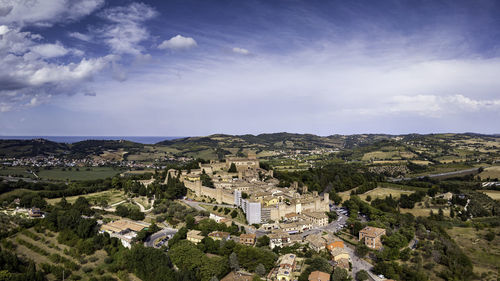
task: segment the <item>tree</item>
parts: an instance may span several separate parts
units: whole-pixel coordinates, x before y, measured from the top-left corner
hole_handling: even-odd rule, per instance
[[[230,268],[234,271],[238,271],[239,269],[239,264],[237,255],[234,252],[230,254],[229,258],[229,262]]]
[[[347,271],[347,270],[344,269],[339,267],[336,267],[334,270],[331,281],[347,281],[352,280]]]
[[[186,227],[189,229],[193,229],[195,225],[195,221],[194,217],[190,214],[188,215],[187,215],[185,220],[186,222]]]
[[[263,264],[259,263],[261,264],[258,264],[255,270],[255,273],[259,275],[260,276],[264,276],[266,274],[266,270]]]
[[[355,249],[355,253],[358,257],[362,258],[366,256],[366,255],[369,251],[369,248],[364,244],[358,244]]]
[[[236,218],[238,214],[239,213],[235,210],[234,209],[231,213],[231,217],[234,218]]]
[[[231,163],[230,167],[228,171],[230,173],[236,173],[237,171],[237,169],[235,163]]]
[[[268,236],[266,235],[262,236],[257,239],[257,247],[269,246],[270,240]]]
[[[361,270],[357,272],[356,276],[356,280],[361,281],[367,280],[369,279],[369,275],[365,270]]]

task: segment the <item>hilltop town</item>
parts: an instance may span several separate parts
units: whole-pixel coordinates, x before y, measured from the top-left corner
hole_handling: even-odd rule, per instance
[[[326,141],[321,137],[294,135],[278,144],[275,136],[265,136],[273,145],[255,139],[215,135],[210,137],[172,141],[154,145],[143,145],[126,142],[105,142],[85,143],[85,153],[75,145],[61,145],[39,140],[18,142],[18,150],[4,157],[0,171],[1,233],[1,254],[18,260],[20,268],[31,270],[34,280],[82,279],[87,280],[387,280],[451,280],[455,278],[497,280],[496,256],[500,251],[497,246],[500,182],[498,137],[473,135],[343,136],[343,142]],[[239,147],[231,142],[238,138],[249,142]],[[483,253],[475,252],[476,246],[485,249]]]

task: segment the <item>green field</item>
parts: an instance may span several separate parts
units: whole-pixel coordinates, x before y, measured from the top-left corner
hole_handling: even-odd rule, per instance
[[[448,233],[457,243],[471,259],[474,266],[474,272],[479,275],[486,274],[487,278],[482,276],[481,280],[497,280],[498,270],[500,267],[500,238],[497,236],[493,241],[488,242],[484,237],[488,230],[484,229],[479,231],[474,228],[454,227],[447,230]],[[500,228],[496,228],[491,230],[498,234]]]
[[[88,200],[90,204],[95,205],[95,201],[106,200],[109,205],[117,203],[126,199],[125,193],[121,190],[112,189],[110,190],[82,195],[66,197],[67,202],[72,203],[76,201],[78,197],[84,197]],[[46,199],[47,202],[52,205],[58,203],[62,198],[54,198],[52,199]]]
[[[78,170],[74,166],[70,171],[67,167],[63,172],[62,168],[54,168],[50,170],[41,169],[37,174],[41,179],[56,180],[68,180],[72,181],[85,180],[89,180],[102,179],[112,177],[122,171],[111,167],[89,167],[91,168],[82,167]]]
[[[29,173],[26,171],[30,168],[26,167],[21,167],[17,166],[15,167],[4,166],[0,167],[0,176],[8,176],[21,177],[25,177],[34,178],[34,175],[30,173]]]

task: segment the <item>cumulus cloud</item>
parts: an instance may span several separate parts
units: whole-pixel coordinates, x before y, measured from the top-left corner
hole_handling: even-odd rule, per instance
[[[189,37],[185,37],[181,35],[177,35],[167,40],[163,41],[158,47],[160,49],[171,49],[176,50],[187,49],[198,46],[197,45],[197,43],[193,38]]]
[[[251,53],[246,49],[237,47],[233,47],[235,48],[232,48],[232,51],[235,53],[243,55],[248,55]]]
[[[6,34],[9,30],[8,26],[4,25],[0,25],[0,36]]]
[[[148,20],[158,15],[158,13],[155,9],[148,5],[135,2],[127,6],[121,7],[115,7],[107,9],[101,12],[99,16],[111,23],[97,30],[98,36],[103,39],[106,44],[110,47],[113,53],[118,54],[125,54],[140,55],[144,49],[139,44],[150,37],[150,35],[143,23]]]
[[[35,106],[47,101],[54,95],[77,93],[80,84],[91,79],[97,73],[107,66],[111,62],[117,58],[110,56],[88,59],[82,59],[78,62],[63,63],[51,61],[52,59],[70,54],[82,55],[82,51],[65,47],[61,42],[39,44],[40,36],[29,32],[23,32],[19,28],[10,30],[2,35],[4,37],[0,41],[0,94],[2,112],[22,106]]]
[[[34,24],[40,26],[50,26],[57,22],[74,21],[92,13],[104,4],[104,0],[75,0],[55,1],[33,0],[29,1],[7,0],[2,0],[0,3],[0,24],[14,24],[20,26]]]

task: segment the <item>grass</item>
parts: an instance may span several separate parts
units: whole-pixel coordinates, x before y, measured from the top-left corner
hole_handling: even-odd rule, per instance
[[[487,195],[493,199],[496,200],[500,200],[500,191],[494,190],[478,190],[478,191],[483,193]]]
[[[390,195],[394,198],[399,198],[402,194],[406,194],[408,195],[414,192],[415,191],[411,191],[400,189],[382,187],[378,187],[374,189],[364,193],[358,196],[362,199],[366,201],[366,196],[371,196],[372,200],[377,198],[381,198],[382,199]]]
[[[80,167],[78,172],[77,168],[73,167],[70,171],[68,167],[64,170],[61,168],[55,168],[48,170],[43,169],[39,171],[38,176],[43,179],[58,180],[70,180],[74,181],[83,180],[89,180],[102,179],[114,176],[120,172],[120,170],[109,167],[92,167],[88,168],[84,167]]]
[[[77,199],[79,197],[84,197],[88,200],[90,204],[94,204],[95,206],[95,201],[98,200],[98,201],[104,199],[108,202],[109,205],[120,202],[121,201],[126,199],[126,197],[123,191],[114,189],[113,189],[105,191],[99,192],[82,195],[66,197],[66,200],[70,203],[74,203]],[[61,200],[61,196],[60,198],[46,199],[46,200],[49,204],[53,205],[57,203]]]
[[[26,167],[21,167],[17,166],[13,167],[7,166],[4,166],[0,167],[0,176],[14,176],[25,177],[34,178],[34,175],[30,173],[29,173],[26,171],[30,168]]]
[[[246,218],[245,214],[239,209],[237,208],[233,208],[227,207],[231,210],[230,211],[226,216],[224,213],[224,207],[222,207],[222,212],[218,212],[221,207],[217,207],[217,208],[214,212],[213,208],[214,206],[203,204],[198,205],[204,208],[211,213],[215,214],[219,216],[228,218],[241,223],[246,224]],[[234,220],[230,215],[233,210],[237,210],[238,214]]]
[[[4,200],[9,197],[12,196],[19,197],[24,194],[27,193],[32,192],[36,192],[28,189],[24,189],[20,188],[21,189],[17,189],[4,193],[0,194],[0,201]]]
[[[448,234],[456,241],[459,246],[470,258],[474,266],[474,272],[479,275],[485,273],[492,272],[494,273],[489,273],[488,277],[481,278],[481,280],[497,280],[498,272],[498,268],[500,268],[500,237],[497,235],[494,240],[490,242],[483,237],[489,231],[485,229],[481,230],[477,230],[474,228],[454,227],[447,230]],[[500,230],[498,227],[492,230],[498,234]]]
[[[16,241],[18,238],[50,254],[57,254],[69,261],[81,266],[79,270],[72,270],[72,274],[83,276],[85,281],[92,276],[101,274],[94,271],[87,273],[83,272],[83,268],[102,268],[105,266],[104,261],[108,254],[103,250],[97,250],[94,254],[83,257],[88,261],[85,263],[80,265],[80,261],[69,255],[64,253],[64,250],[70,250],[69,246],[57,243],[57,233],[46,230],[45,233],[38,233],[29,228],[28,233],[18,233],[12,237],[8,238],[8,239],[17,246],[15,250],[18,254],[34,261],[38,266],[42,263],[46,263],[55,265],[64,266],[62,263],[56,264],[47,256],[28,248],[27,246],[21,245]],[[51,274],[48,275],[48,280],[58,280]],[[131,276],[133,280],[137,280],[135,276]],[[41,239],[34,239],[36,235]],[[111,276],[116,277],[113,273]],[[105,274],[109,275],[111,274],[107,273]]]
[[[479,175],[481,179],[485,179],[489,178],[492,179],[496,179],[494,178],[500,179],[500,166],[491,166],[493,167],[488,167],[483,170]]]
[[[368,161],[372,159],[380,159],[378,160],[389,159],[400,158],[399,153],[398,151],[372,151],[374,152],[369,152],[364,154],[361,160],[366,161]]]

